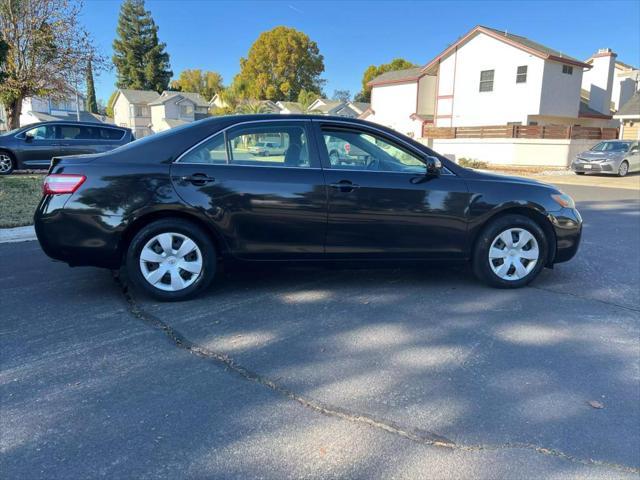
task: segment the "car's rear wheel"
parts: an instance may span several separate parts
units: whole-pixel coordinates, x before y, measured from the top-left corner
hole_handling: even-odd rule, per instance
[[[136,233],[129,246],[126,257],[126,266],[128,275],[136,286],[157,299],[168,301],[182,300],[195,296],[209,286],[215,275],[216,269],[216,251],[208,235],[196,225],[182,219],[163,219],[151,223]]]
[[[0,151],[0,175],[8,175],[12,173],[15,167],[15,162],[12,156],[9,152],[4,151]]]
[[[577,176],[578,175],[583,175],[586,173],[584,172],[575,172]]]
[[[473,268],[476,276],[492,286],[502,288],[516,288],[524,286],[531,282],[540,272],[544,267],[548,254],[548,242],[543,230],[536,222],[527,217],[520,215],[505,215],[492,222],[484,229],[475,245],[473,260]]]
[[[622,177],[626,176],[629,170],[629,165],[627,161],[625,159],[620,165],[618,171],[618,176],[621,177]]]

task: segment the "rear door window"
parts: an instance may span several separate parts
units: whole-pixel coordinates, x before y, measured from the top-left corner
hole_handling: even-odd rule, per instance
[[[99,133],[99,138],[106,140],[119,140],[123,138],[125,134],[125,131],[119,129],[111,128],[106,128],[98,127]]]

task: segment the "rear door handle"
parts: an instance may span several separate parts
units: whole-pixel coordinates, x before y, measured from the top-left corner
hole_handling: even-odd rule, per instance
[[[347,193],[351,192],[360,187],[359,185],[355,184],[348,180],[342,180],[338,182],[330,184],[331,188],[339,190],[340,192]]]
[[[184,181],[189,182],[195,185],[203,185],[207,183],[211,183],[215,182],[215,178],[211,176],[205,174],[199,173],[194,174],[180,177],[180,180]]]

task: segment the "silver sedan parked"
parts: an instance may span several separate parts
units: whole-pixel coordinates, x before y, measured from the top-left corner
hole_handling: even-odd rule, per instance
[[[592,172],[595,173],[614,174],[622,177],[626,175],[630,172],[640,171],[640,160],[639,143],[636,141],[614,140],[600,142],[590,150],[578,154],[571,167],[574,172],[579,175]]]

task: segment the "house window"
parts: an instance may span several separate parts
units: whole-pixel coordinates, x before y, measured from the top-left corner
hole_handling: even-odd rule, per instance
[[[191,105],[182,105],[181,104],[180,109],[181,116],[189,116],[193,115],[193,106]]]
[[[480,79],[479,92],[489,92],[493,91],[494,70],[480,71]]]
[[[137,117],[148,117],[149,115],[149,111],[147,106],[139,105],[134,105],[134,116]]]
[[[562,68],[562,73],[565,74],[572,75],[573,73],[573,67],[569,65],[563,65]]]
[[[527,71],[528,67],[526,66],[518,66],[517,68],[516,83],[526,83],[527,77]]]

